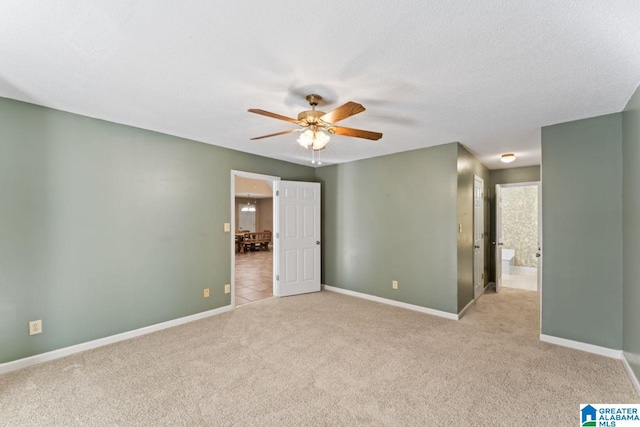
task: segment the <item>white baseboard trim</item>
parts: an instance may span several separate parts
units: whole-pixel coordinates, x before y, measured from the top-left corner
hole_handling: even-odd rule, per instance
[[[628,361],[623,351],[622,356],[622,361],[626,371],[635,389],[639,396],[640,396],[640,382],[638,378],[637,378]]]
[[[575,349],[616,359],[622,359],[622,350],[618,350],[585,343],[566,339],[548,335],[540,334],[540,341]]]
[[[475,304],[475,300],[472,299],[458,314],[458,320],[462,318],[470,308],[471,306]]]
[[[233,306],[229,305],[215,309],[144,327],[137,329],[106,337],[71,346],[28,357],[0,364],[0,374],[11,372],[30,366],[44,362],[53,360],[88,350],[122,341],[184,324],[227,312],[233,310]]]
[[[397,301],[375,296],[358,292],[344,289],[328,285],[323,285],[324,289],[328,291],[339,293],[364,299],[385,304],[420,312],[449,319],[454,320],[459,320],[459,315],[438,310],[415,305]]]

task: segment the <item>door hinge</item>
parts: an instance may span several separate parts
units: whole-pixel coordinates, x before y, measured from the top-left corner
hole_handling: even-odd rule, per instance
[[[276,233],[276,238],[279,238],[279,233]]]
[[[279,196],[279,190],[276,191],[276,196]]]
[[[276,275],[276,281],[279,281],[279,275]]]

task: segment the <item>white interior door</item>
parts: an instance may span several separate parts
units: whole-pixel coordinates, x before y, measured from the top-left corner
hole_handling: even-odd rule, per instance
[[[320,183],[281,181],[275,181],[277,216],[277,224],[276,237],[278,241],[278,260],[276,268],[276,279],[275,296],[286,296],[321,291],[321,283],[320,218]]]
[[[495,253],[495,276],[496,292],[500,292],[502,285],[502,248],[503,244],[502,239],[502,198],[501,185],[497,184],[495,189],[496,207],[496,230]]]
[[[480,177],[474,176],[474,196],[473,225],[474,265],[474,299],[480,298],[484,291],[484,205],[483,201],[484,197],[484,182]]]

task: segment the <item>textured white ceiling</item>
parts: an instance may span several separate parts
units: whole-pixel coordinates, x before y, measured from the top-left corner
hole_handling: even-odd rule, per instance
[[[383,132],[385,137],[376,142],[335,136],[322,154],[325,165],[459,141],[492,169],[506,166],[497,160],[500,153],[514,151],[519,157],[509,168],[540,163],[540,126],[620,111],[640,82],[640,0],[527,0],[410,1],[366,0],[307,2],[283,0],[259,1],[172,1],[0,0],[0,95],[45,106],[307,165],[310,154],[295,142],[296,134],[254,141],[248,138],[291,128],[290,124],[245,112],[249,108],[259,108],[293,117],[307,106],[301,94],[314,91],[333,101],[324,111],[351,100],[362,103],[368,110],[340,123],[345,126]]]

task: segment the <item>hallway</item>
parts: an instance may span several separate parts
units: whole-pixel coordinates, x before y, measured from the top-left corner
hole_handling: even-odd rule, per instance
[[[537,291],[538,285],[538,274],[537,269],[528,267],[517,267],[513,266],[508,273],[503,272],[502,281],[502,286],[505,287],[533,291]]]
[[[241,253],[236,253],[235,260],[235,286],[236,306],[240,306],[252,302],[268,298],[273,296],[273,249],[267,251],[260,251]]]

